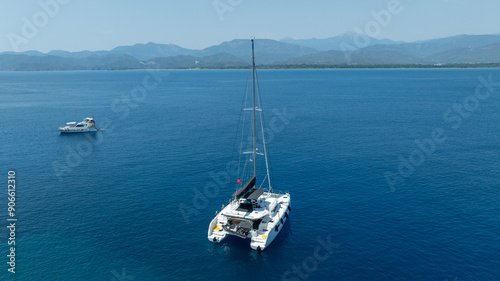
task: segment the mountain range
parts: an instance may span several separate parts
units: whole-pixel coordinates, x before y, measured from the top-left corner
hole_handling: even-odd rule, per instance
[[[339,36],[323,39],[296,39],[286,38],[279,41],[267,39],[256,40],[256,63],[268,67],[315,67],[344,66],[419,65],[419,66],[496,64],[500,64],[500,35],[464,35],[414,42],[404,42],[371,38],[357,34],[345,34]],[[30,51],[20,53],[8,52],[0,53],[0,70],[6,71],[19,70],[101,70],[158,68],[165,69],[212,68],[243,68],[249,66],[250,56],[249,40],[237,39],[199,50],[187,49],[174,44],[163,44],[151,43],[117,47],[109,51],[88,51],[72,52],[56,50],[45,53]]]

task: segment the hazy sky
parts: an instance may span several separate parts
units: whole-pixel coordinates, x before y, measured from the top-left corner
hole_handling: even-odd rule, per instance
[[[109,50],[117,46],[151,42],[176,44],[186,48],[199,49],[237,38],[258,38],[279,39],[290,37],[298,39],[313,38],[325,38],[359,30],[375,37],[406,41],[413,41],[465,34],[500,34],[500,0],[494,0],[308,0],[134,0],[0,0],[0,52],[35,50],[45,52],[58,49],[71,51],[90,50]],[[378,13],[379,23],[375,21]]]

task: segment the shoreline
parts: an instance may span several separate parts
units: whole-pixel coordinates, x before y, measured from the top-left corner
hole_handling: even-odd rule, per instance
[[[327,70],[334,69],[338,70],[347,69],[477,69],[500,68],[500,63],[492,63],[488,64],[459,64],[437,65],[419,65],[415,64],[403,65],[390,64],[384,65],[258,65],[259,69],[264,70]],[[4,70],[0,70],[0,72],[40,72],[63,71],[130,71],[153,70],[246,70],[251,66],[239,67],[228,66],[226,67],[217,67],[184,68],[120,68],[98,69],[24,69]]]

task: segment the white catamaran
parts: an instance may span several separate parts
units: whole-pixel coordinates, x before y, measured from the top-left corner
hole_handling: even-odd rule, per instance
[[[289,216],[291,209],[290,193],[273,192],[271,184],[264,132],[264,126],[262,118],[262,114],[260,93],[256,101],[256,74],[254,52],[254,41],[252,38],[252,108],[242,110],[252,112],[252,126],[250,129],[252,147],[252,151],[246,152],[240,151],[240,155],[246,155],[245,163],[244,167],[248,167],[250,171],[247,177],[249,178],[243,186],[241,179],[237,179],[238,187],[237,191],[233,194],[229,204],[220,211],[211,222],[208,231],[208,240],[215,243],[219,243],[230,234],[242,238],[251,238],[250,245],[252,249],[260,251],[268,247],[276,237],[282,229]],[[257,157],[262,155],[265,161],[266,174],[257,188]],[[257,119],[257,112],[260,120],[262,136],[262,153],[257,146]],[[261,188],[267,180],[269,188]],[[240,168],[238,169],[238,175],[240,175]],[[253,176],[251,173],[253,165]],[[245,174],[242,170],[241,174]]]

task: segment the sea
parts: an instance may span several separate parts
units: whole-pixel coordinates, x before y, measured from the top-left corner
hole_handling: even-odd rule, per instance
[[[231,237],[219,244],[208,242],[207,235],[209,223],[234,192],[236,179],[230,167],[241,106],[249,72],[245,70],[176,70],[21,72],[0,72],[0,216],[0,280],[385,280],[500,280],[500,68],[480,69],[404,69],[258,70],[259,86],[266,123],[273,189],[290,192],[292,208],[289,221],[274,242],[262,252],[251,250],[248,240]],[[69,135],[60,134],[57,127],[92,116],[102,130],[93,134]],[[9,174],[15,185],[15,194],[8,194]]]

